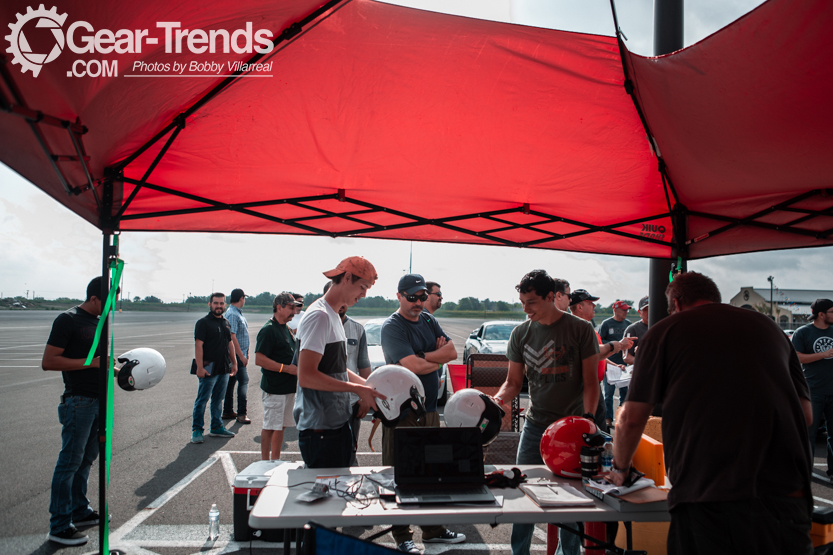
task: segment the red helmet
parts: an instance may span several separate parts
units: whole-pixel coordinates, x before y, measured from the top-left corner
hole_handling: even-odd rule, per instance
[[[582,417],[570,416],[556,421],[547,428],[542,437],[540,448],[542,459],[549,469],[556,475],[567,478],[582,478],[581,469],[580,453],[582,447],[601,447],[604,443],[604,438],[591,420]]]

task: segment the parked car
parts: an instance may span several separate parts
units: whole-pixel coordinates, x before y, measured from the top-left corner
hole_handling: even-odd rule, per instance
[[[512,331],[521,321],[486,321],[478,328],[473,330],[466,342],[463,353],[463,362],[466,363],[470,355],[475,354],[505,354],[509,338]]]
[[[385,365],[385,360],[383,351],[381,345],[381,327],[387,318],[375,318],[369,320],[364,324],[368,348],[368,354],[371,366],[371,372],[381,366]],[[443,406],[448,398],[448,393],[446,384],[448,373],[448,365],[444,363],[440,376],[440,380],[438,394],[438,405]]]

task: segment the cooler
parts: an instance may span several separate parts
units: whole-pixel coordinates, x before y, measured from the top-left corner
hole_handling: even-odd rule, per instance
[[[235,477],[233,487],[233,508],[234,540],[240,542],[256,539],[275,542],[283,540],[283,529],[261,530],[259,536],[252,536],[257,531],[250,528],[248,524],[249,515],[261,491],[265,487],[273,472],[284,461],[276,460],[270,461],[257,461],[247,467]]]

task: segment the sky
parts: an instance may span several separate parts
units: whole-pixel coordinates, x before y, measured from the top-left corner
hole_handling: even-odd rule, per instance
[[[213,290],[229,292],[238,286],[248,294],[288,290],[303,293],[320,291],[326,281],[321,272],[332,269],[344,256],[362,255],[374,263],[380,278],[368,294],[394,298],[399,277],[411,270],[441,284],[446,301],[469,296],[516,302],[514,286],[527,271],[543,267],[553,276],[566,278],[574,288],[585,288],[607,305],[619,298],[635,300],[648,293],[648,259],[515,248],[342,238],[186,233],[128,233],[121,236],[121,258],[126,261],[122,293],[142,297],[153,295],[167,302],[180,302],[189,295],[207,295]],[[0,164],[0,296],[81,297],[90,279],[100,272],[102,241],[100,232],[4,165]],[[727,301],[745,285],[768,289],[767,276],[775,276],[775,285],[783,289],[833,289],[829,270],[833,247],[729,256],[689,262],[689,269],[705,273],[715,280]],[[613,35],[613,24],[608,0],[401,0],[394,3],[436,11],[507,22],[595,34]],[[758,6],[759,0],[700,0],[685,3],[684,46],[696,43]],[[619,0],[615,7],[630,51],[644,55],[652,55],[652,0]]]

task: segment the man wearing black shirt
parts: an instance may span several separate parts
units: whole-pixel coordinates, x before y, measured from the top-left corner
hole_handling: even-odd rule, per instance
[[[88,367],[84,363],[92,346],[99,317],[102,312],[102,302],[100,298],[101,277],[96,277],[87,285],[86,301],[59,315],[54,322],[42,358],[42,370],[61,371],[65,387],[58,410],[59,420],[62,425],[62,445],[54,471],[51,488],[49,540],[65,545],[83,545],[89,539],[77,529],[96,525],[99,521],[99,514],[90,507],[86,494],[90,469],[99,452],[98,440],[99,388],[98,382],[99,358],[94,358]]]
[[[221,293],[212,293],[209,304],[210,313],[198,321],[195,327],[195,350],[196,372],[199,379],[199,387],[193,410],[192,443],[203,443],[204,408],[211,397],[211,421],[210,436],[226,438],[234,437],[234,433],[225,429],[221,417],[222,408],[229,376],[234,376],[237,371],[237,363],[233,344],[231,338],[231,330],[229,322],[223,316],[225,308],[225,295]]]

